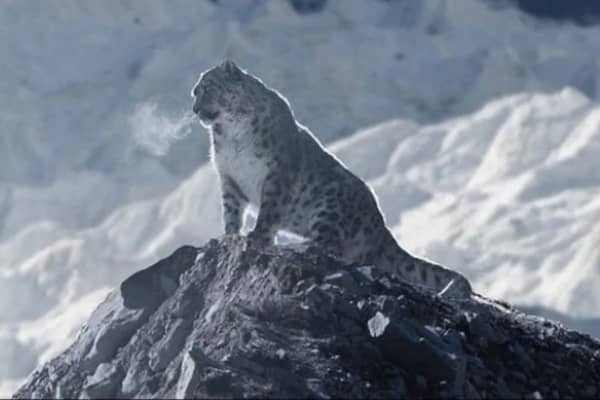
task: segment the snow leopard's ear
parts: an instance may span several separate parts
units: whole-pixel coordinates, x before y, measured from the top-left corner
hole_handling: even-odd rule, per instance
[[[232,61],[228,59],[227,59],[221,64],[221,68],[224,70],[227,75],[233,79],[237,80],[241,79],[242,75],[242,72],[236,64]]]

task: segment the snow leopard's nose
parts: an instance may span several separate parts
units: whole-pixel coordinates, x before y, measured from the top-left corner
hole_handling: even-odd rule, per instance
[[[194,98],[198,97],[199,89],[199,85],[195,85],[192,90],[190,94],[192,98]]]

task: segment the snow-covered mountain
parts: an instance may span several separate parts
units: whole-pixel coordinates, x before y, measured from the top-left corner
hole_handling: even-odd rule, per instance
[[[519,94],[491,102],[476,112],[441,123],[421,125],[403,120],[394,120],[357,133],[332,145],[332,150],[354,171],[372,184],[389,223],[403,246],[414,253],[459,269],[472,280],[477,291],[518,304],[541,307],[579,317],[598,317],[600,306],[600,224],[600,180],[598,155],[600,148],[600,106],[575,90],[568,88],[552,94]],[[2,349],[3,364],[22,363],[15,371],[26,371],[36,365],[38,355],[44,360],[68,343],[84,318],[111,287],[137,269],[166,255],[182,243],[201,243],[221,232],[217,180],[211,166],[203,166],[166,196],[127,205],[117,210],[97,226],[82,230],[59,230],[48,222],[34,225],[0,245],[0,258],[11,262],[2,270],[0,312],[8,346]],[[15,348],[26,348],[31,357],[14,357]],[[36,297],[39,301],[14,303],[14,299]]]
[[[490,296],[529,306],[537,305],[579,317],[600,317],[600,159],[600,106],[577,91],[568,88],[552,94],[521,94],[494,101],[472,114],[435,125],[413,126],[398,122],[380,126],[335,144],[333,148],[352,168],[360,173],[366,159],[379,159],[376,169],[368,165],[366,174],[379,196],[382,207],[402,244],[413,251],[447,265],[461,268],[474,280],[476,289]],[[387,147],[388,156],[372,142]],[[354,153],[356,147],[362,154],[362,160]]]
[[[110,288],[136,269],[151,263],[185,243],[198,244],[220,232],[216,180],[207,162],[207,136],[189,115],[189,90],[200,72],[228,55],[289,97],[297,117],[327,143],[365,127],[387,121],[337,142],[331,147],[355,171],[374,186],[388,219],[404,248],[462,270],[482,293],[577,318],[599,317],[600,172],[599,151],[600,28],[536,19],[510,6],[498,7],[486,0],[371,1],[159,1],[97,2],[92,0],[28,2],[6,0],[0,10],[0,295],[0,394],[7,394],[33,367],[70,341],[75,330]]]
[[[189,107],[188,92],[200,72],[228,55],[289,97],[297,116],[327,142],[385,120],[401,117],[419,121],[439,120],[473,111],[494,97],[517,92],[558,90],[568,84],[596,99],[598,93],[600,40],[599,28],[538,20],[510,6],[498,7],[493,2],[477,0],[331,1],[160,1],[138,0],[104,3],[92,0],[40,1],[27,2],[6,0],[0,10],[0,109],[0,238],[10,237],[38,220],[51,220],[75,229],[95,225],[119,205],[167,192],[207,160],[206,135],[192,134],[175,143],[163,158],[149,153],[164,151],[165,143],[148,128],[164,119],[178,119]],[[184,132],[189,126],[174,126]],[[137,114],[139,109],[155,112]]]

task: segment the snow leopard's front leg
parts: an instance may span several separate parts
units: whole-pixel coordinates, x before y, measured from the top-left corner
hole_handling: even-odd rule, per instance
[[[221,176],[222,204],[222,209],[225,234],[235,234],[239,233],[242,227],[243,219],[243,213],[248,203],[248,200],[234,180],[228,176]]]
[[[248,238],[257,244],[263,246],[272,244],[285,211],[285,203],[290,196],[286,194],[289,189],[289,179],[282,173],[272,172],[266,175],[261,194],[261,198],[255,227],[253,231],[249,233]]]

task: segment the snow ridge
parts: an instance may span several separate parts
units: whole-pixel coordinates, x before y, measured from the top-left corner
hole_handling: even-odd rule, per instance
[[[600,306],[600,254],[597,247],[600,242],[600,181],[597,174],[597,153],[592,151],[600,142],[600,106],[575,90],[569,88],[552,94],[522,94],[494,101],[474,113],[438,124],[420,125],[413,122],[393,121],[362,131],[333,145],[332,150],[350,168],[372,184],[388,221],[403,246],[412,252],[457,269],[470,277],[477,291],[518,304],[542,307],[580,317],[597,317]],[[40,360],[46,360],[68,342],[84,317],[109,288],[141,266],[167,254],[182,243],[200,243],[220,233],[219,200],[216,177],[210,166],[203,166],[169,195],[121,207],[95,227],[83,230],[58,230],[50,223],[39,224],[0,245],[0,258],[12,260],[10,267],[2,270],[0,293],[15,299],[26,293],[44,299],[17,309],[8,298],[1,302],[4,327],[12,338],[22,344],[27,343]],[[41,326],[63,327],[50,338]],[[527,142],[515,150],[507,135]],[[545,137],[552,141],[552,146],[542,145]]]
[[[402,245],[418,254],[457,268],[473,279],[477,290],[509,301],[568,313],[570,318],[599,316],[598,228],[600,171],[596,154],[600,152],[598,95],[600,72],[595,55],[600,53],[600,29],[537,21],[512,8],[494,9],[480,0],[399,2],[329,1],[320,12],[300,15],[286,2],[165,2],[149,1],[103,4],[92,1],[64,1],[53,3],[8,2],[0,11],[0,26],[4,37],[19,37],[19,47],[8,41],[0,45],[0,129],[0,342],[0,364],[15,366],[0,373],[0,397],[40,362],[64,346],[91,309],[118,280],[184,243],[198,244],[220,232],[215,174],[203,165],[208,155],[206,136],[196,124],[189,135],[185,111],[190,107],[187,93],[199,73],[227,54],[289,97],[297,117],[327,143],[365,126],[387,121],[331,145],[341,159],[374,186],[387,217]],[[156,104],[149,116],[165,123],[157,135],[144,128],[136,135],[130,121],[143,104]]]

